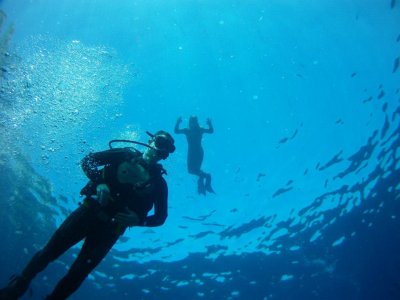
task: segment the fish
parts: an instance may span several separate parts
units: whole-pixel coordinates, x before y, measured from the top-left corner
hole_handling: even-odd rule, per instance
[[[395,73],[397,70],[399,66],[400,62],[400,57],[398,57],[394,60],[394,64],[392,73]]]

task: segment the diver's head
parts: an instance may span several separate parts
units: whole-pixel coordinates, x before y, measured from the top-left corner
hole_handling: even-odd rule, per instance
[[[166,159],[169,155],[169,154],[174,152],[175,151],[174,140],[171,135],[167,132],[162,130],[160,130],[153,134],[146,132],[151,138],[148,143],[150,147],[146,152],[145,154],[148,158],[152,157],[157,160],[162,159]],[[153,150],[153,152],[150,151]]]
[[[189,121],[189,128],[192,129],[196,129],[200,127],[200,125],[199,125],[197,116],[190,116]]]

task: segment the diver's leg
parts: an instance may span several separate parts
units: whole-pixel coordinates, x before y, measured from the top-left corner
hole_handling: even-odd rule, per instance
[[[210,193],[215,193],[215,192],[212,187],[211,184],[211,174],[206,174],[205,177],[205,189]]]
[[[84,237],[86,233],[84,229],[85,225],[85,218],[88,209],[85,207],[80,207],[70,215],[55,232],[45,247],[36,253],[20,275],[14,277],[5,289],[0,290],[0,299],[16,299],[23,295],[28,288],[31,281],[38,273],[44,270],[49,263],[59,257],[64,252]]]
[[[193,175],[202,176],[201,167],[204,155],[202,150],[201,148],[199,149],[192,149],[188,151],[187,160],[187,168],[189,173]]]
[[[203,162],[204,153],[202,148],[201,148],[188,152],[187,163],[188,172],[193,175],[194,175],[198,176],[197,187],[198,194],[205,195],[206,193],[206,185],[205,187],[206,182],[205,182],[207,174],[201,170],[202,160]]]
[[[204,178],[203,176],[199,176],[198,179],[197,186],[198,190],[198,194],[205,195],[206,193],[206,189],[204,183]]]
[[[206,191],[213,193],[215,193],[212,188],[211,185],[211,175],[201,170],[200,169],[197,173],[198,177],[199,175],[198,182],[198,193],[201,194],[205,195],[206,193]]]
[[[53,291],[46,299],[51,300],[50,299],[59,300],[65,299],[75,292],[93,269],[100,263],[118,239],[120,235],[114,230],[108,228],[104,229],[97,228],[95,232],[91,232],[87,237],[77,258],[64,278],[62,278]]]
[[[188,171],[191,175],[195,175],[198,176],[197,187],[198,194],[202,194],[205,195],[206,191],[204,180],[205,180],[205,173],[200,170],[197,165],[195,166],[192,165],[194,164],[188,164]]]

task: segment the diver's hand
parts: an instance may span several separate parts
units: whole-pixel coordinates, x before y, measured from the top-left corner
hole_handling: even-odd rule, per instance
[[[114,218],[115,221],[120,225],[124,227],[129,227],[138,225],[140,220],[139,219],[138,215],[133,211],[126,208],[127,213],[117,213]]]
[[[181,116],[177,118],[177,124],[180,124],[182,121],[182,117]]]
[[[212,122],[210,118],[206,118],[208,119],[206,121],[209,126],[212,126]]]
[[[100,184],[96,187],[97,197],[97,198],[101,206],[107,206],[107,205],[110,201],[110,191],[107,185],[105,184]]]

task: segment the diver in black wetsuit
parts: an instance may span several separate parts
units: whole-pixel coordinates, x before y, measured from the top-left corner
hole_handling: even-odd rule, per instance
[[[154,227],[162,225],[167,218],[168,198],[168,190],[166,180],[161,176],[166,172],[158,161],[166,158],[175,150],[174,141],[170,134],[164,131],[159,131],[153,135],[149,133],[151,138],[144,154],[133,148],[116,148],[101,152],[91,153],[84,158],[81,163],[84,172],[90,180],[80,193],[85,196],[82,204],[63,222],[43,249],[36,253],[21,274],[14,277],[6,287],[0,290],[0,299],[17,299],[25,293],[32,279],[50,263],[75,244],[84,239],[84,243],[78,256],[65,277],[61,279],[53,291],[46,299],[65,299],[78,289],[81,284],[89,274],[103,259],[127,227],[136,226]],[[154,215],[147,215],[154,205]]]
[[[198,120],[196,116],[191,116],[189,120],[189,127],[187,128],[180,129],[180,125],[182,121],[182,117],[179,117],[177,120],[174,131],[177,134],[185,134],[187,139],[188,145],[187,164],[187,168],[189,173],[198,176],[198,193],[205,195],[207,191],[211,193],[215,193],[211,185],[211,174],[205,172],[201,170],[201,166],[203,161],[204,153],[201,142],[202,142],[202,137],[204,133],[208,133],[212,134],[214,130],[211,120],[207,118],[208,129],[200,127]]]

